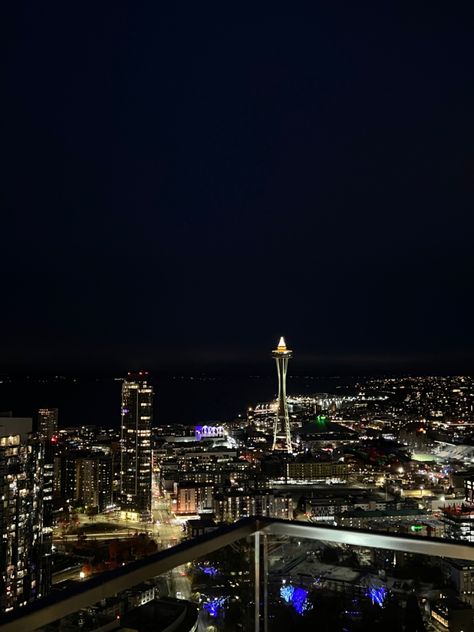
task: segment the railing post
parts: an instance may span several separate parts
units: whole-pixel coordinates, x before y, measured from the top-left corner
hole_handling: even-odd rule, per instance
[[[268,537],[265,533],[263,536],[263,578],[262,577],[263,583],[263,624],[264,632],[268,632]]]
[[[260,583],[261,579],[260,566],[260,532],[257,530],[253,536],[254,540],[254,605],[255,603],[254,612],[254,626],[255,632],[260,632]]]

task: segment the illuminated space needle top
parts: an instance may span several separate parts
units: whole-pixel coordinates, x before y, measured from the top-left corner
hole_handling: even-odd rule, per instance
[[[291,357],[292,353],[292,351],[288,349],[287,348],[285,340],[283,336],[281,336],[281,337],[278,344],[277,349],[273,350],[273,356],[275,357],[282,356]]]

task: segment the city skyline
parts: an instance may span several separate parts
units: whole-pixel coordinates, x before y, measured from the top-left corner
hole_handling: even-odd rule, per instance
[[[153,384],[147,371],[131,372],[117,381],[116,404],[120,404],[121,428],[109,426],[90,400],[87,409],[97,422],[69,426],[60,406],[37,409],[37,433],[32,419],[0,412],[3,502],[0,513],[4,542],[2,549],[4,598],[0,606],[0,627],[29,617],[45,606],[44,594],[56,604],[56,613],[46,610],[46,620],[63,617],[65,623],[76,627],[88,617],[93,625],[148,616],[147,603],[169,607],[170,603],[200,610],[199,618],[217,617],[219,607],[229,619],[235,611],[227,602],[232,595],[239,604],[252,573],[243,582],[227,562],[191,561],[165,578],[158,577],[124,593],[72,614],[67,597],[86,582],[85,590],[116,577],[117,570],[137,569],[164,551],[172,555],[198,536],[219,537],[222,529],[244,520],[271,519],[281,536],[288,530],[318,540],[313,547],[284,537],[270,548],[269,585],[281,587],[268,593],[269,604],[283,616],[289,604],[309,627],[312,610],[343,587],[350,602],[377,615],[385,600],[398,601],[400,609],[409,594],[418,619],[445,621],[449,609],[468,630],[473,620],[474,563],[470,563],[474,539],[473,470],[474,384],[473,377],[379,377],[334,381],[327,392],[300,393],[295,382],[291,394],[286,392],[287,364],[293,353],[282,336],[272,354],[278,372],[272,379],[279,392],[276,400],[252,400],[241,414],[205,424],[155,423]],[[416,599],[411,584],[398,581],[410,559],[366,549],[374,538],[400,537],[401,552],[404,538],[415,538],[424,552],[443,545],[462,561],[427,559],[430,588]],[[222,595],[216,600],[191,589],[195,574],[206,574]],[[356,543],[348,557],[347,548],[320,542],[325,532],[329,541],[346,543],[351,534]],[[447,572],[452,581],[450,596],[439,598],[435,588],[447,586]],[[414,560],[410,575],[421,579],[424,572]],[[358,621],[348,617],[348,630],[359,632]],[[294,585],[294,578],[308,577],[308,584]],[[249,551],[248,541],[238,556],[242,560]],[[413,555],[414,540],[404,541]],[[217,380],[210,380],[214,392],[219,391]],[[342,607],[331,605],[332,611],[348,612]],[[56,377],[56,389],[65,381]],[[40,391],[49,383],[41,379]],[[400,620],[394,630],[404,629]]]

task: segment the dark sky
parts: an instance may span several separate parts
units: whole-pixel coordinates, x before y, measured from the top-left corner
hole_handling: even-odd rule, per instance
[[[279,334],[285,334],[300,364],[319,370],[470,370],[474,363],[472,303],[473,284],[474,102],[474,7],[472,2],[332,2],[315,2],[310,12],[241,12],[234,2],[212,14],[201,2],[190,11],[165,13],[159,2],[100,3],[36,2],[13,3],[2,21],[2,115],[0,368],[7,370],[115,370],[140,366],[162,370],[196,366],[203,368],[264,363]]]

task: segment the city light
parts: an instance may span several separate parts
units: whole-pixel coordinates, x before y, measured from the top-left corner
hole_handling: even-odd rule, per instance
[[[377,605],[383,607],[385,600],[387,596],[387,589],[383,586],[370,586],[367,590],[366,594],[371,600],[373,605]]]
[[[224,605],[228,599],[228,597],[219,597],[211,600],[203,604],[204,609],[208,612],[211,617],[217,617],[220,611],[223,609]]]
[[[307,600],[308,591],[300,587],[296,587],[291,584],[285,584],[280,589],[280,596],[284,602],[293,607],[297,613],[301,615],[303,614],[312,608],[312,604]]]
[[[218,571],[215,567],[211,566],[205,566],[199,565],[198,568],[205,574],[213,577],[217,575]]]
[[[434,537],[474,543],[474,475],[467,470],[474,455],[474,447],[462,440],[462,430],[457,423],[451,443],[418,433],[421,415],[416,406],[425,381],[417,381],[411,401],[406,383],[369,379],[359,394],[323,393],[285,398],[292,430],[291,453],[281,449],[285,436],[285,402],[281,398],[248,406],[248,416],[204,425],[153,425],[152,388],[141,375],[131,374],[122,384],[120,428],[104,429],[98,426],[56,427],[57,411],[42,413],[44,448],[5,431],[0,438],[0,458],[4,459],[7,475],[4,510],[21,529],[31,513],[33,531],[21,533],[40,570],[47,558],[42,551],[58,554],[73,543],[82,560],[100,540],[107,540],[100,561],[74,566],[63,573],[68,581],[81,582],[106,570],[126,566],[131,562],[203,535],[244,518],[259,516],[367,531],[359,541],[369,546],[372,532],[388,531],[425,538]],[[338,547],[311,547],[300,534],[274,550],[272,542],[267,544],[269,587],[278,582],[278,591],[269,588],[267,598],[301,616],[313,607],[309,589],[324,599],[339,579],[350,577],[376,608],[384,607],[389,589],[371,581],[383,576],[387,586],[395,585],[398,557],[390,553],[377,561],[356,546],[350,559]],[[243,576],[252,573],[237,566],[247,558],[247,545],[231,550],[232,562],[209,554],[175,573],[177,585],[172,587],[172,596],[199,602],[214,622],[229,599],[232,609],[248,605]],[[42,577],[26,576],[20,566],[10,579],[21,587],[34,586]],[[276,350],[280,389],[287,389],[281,378],[292,351]],[[13,595],[13,582],[5,592],[11,609],[24,605],[23,592]],[[406,601],[404,582],[393,593],[394,604]],[[428,434],[437,427],[429,415],[422,415]],[[279,419],[278,450],[273,450],[275,419]],[[51,588],[50,571],[43,573],[45,596]],[[201,594],[207,584],[221,596]],[[14,532],[5,532],[14,552]],[[433,397],[429,380],[427,405],[431,407]],[[54,500],[59,510],[53,513],[47,504]],[[360,568],[371,566],[375,572],[361,573]],[[470,581],[470,568],[462,580]],[[433,580],[434,592],[442,587]],[[92,522],[100,523],[96,534]],[[357,609],[348,603],[347,612]],[[379,395],[378,390],[396,395]]]

